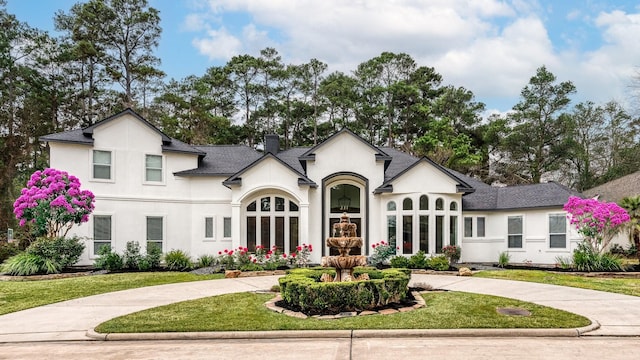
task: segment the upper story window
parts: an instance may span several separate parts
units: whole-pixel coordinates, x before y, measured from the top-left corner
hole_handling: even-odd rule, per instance
[[[442,198],[438,198],[437,200],[436,198],[435,209],[438,210],[444,210],[444,200]]]
[[[101,179],[108,180],[112,179],[112,155],[111,151],[97,150],[93,150],[93,158],[92,163],[93,171],[93,179]]]
[[[163,160],[161,155],[146,155],[145,160],[145,181],[150,182],[163,182]]]
[[[458,202],[452,201],[450,204],[450,211],[457,211],[458,208],[457,203]]]

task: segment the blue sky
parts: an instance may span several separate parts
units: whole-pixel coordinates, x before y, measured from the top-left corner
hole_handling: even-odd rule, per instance
[[[301,63],[316,58],[327,63],[330,71],[351,72],[360,63],[387,51],[408,53],[421,65],[432,66],[442,75],[446,84],[465,87],[475,93],[476,99],[485,103],[489,111],[506,112],[519,101],[519,94],[539,66],[544,65],[562,81],[571,80],[577,87],[574,103],[590,100],[600,104],[614,99],[626,105],[630,102],[631,80],[640,68],[640,6],[637,1],[623,0],[535,0],[358,0],[149,0],[150,6],[160,10],[162,33],[161,44],[156,54],[162,59],[161,69],[170,77],[181,78],[191,75],[202,75],[208,67],[223,64],[232,56],[240,54],[258,55],[260,49],[273,46],[287,63]],[[53,16],[58,9],[67,12],[77,0],[8,0],[7,11],[31,26],[53,32]]]

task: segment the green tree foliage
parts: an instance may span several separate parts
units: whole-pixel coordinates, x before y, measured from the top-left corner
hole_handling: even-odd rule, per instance
[[[160,14],[145,0],[86,0],[54,15],[54,24],[63,36],[56,38],[18,21],[6,11],[6,0],[0,0],[0,151],[0,227],[12,225],[11,204],[17,195],[17,184],[25,183],[27,174],[46,166],[48,161],[44,145],[37,140],[41,135],[88,126],[129,105],[170,136],[191,144],[243,143],[260,149],[265,133],[278,133],[285,149],[295,146],[313,146],[345,127],[376,145],[392,147],[420,156],[427,156],[440,164],[490,182],[496,180],[508,183],[539,182],[542,178],[551,176],[581,190],[640,169],[640,146],[638,140],[638,121],[616,102],[600,106],[585,102],[568,111],[569,97],[576,90],[570,82],[559,82],[543,65],[522,91],[521,101],[513,107],[513,114],[482,119],[484,104],[476,101],[471,90],[447,84],[434,68],[418,64],[409,54],[386,52],[360,63],[353,71],[327,73],[331,66],[317,59],[297,64],[285,64],[276,49],[266,48],[256,54],[235,55],[225,64],[209,68],[205,73],[163,81],[159,58],[153,54],[161,37]]]
[[[506,183],[539,183],[544,175],[559,169],[566,160],[573,142],[565,135],[571,131],[570,116],[563,112],[570,102],[569,96],[575,92],[575,86],[569,81],[557,83],[554,75],[543,66],[538,68],[535,74],[521,92],[521,101],[513,107],[514,112],[508,115],[508,131],[499,146],[504,157],[497,169]]]
[[[85,3],[79,3],[73,6],[69,14],[58,12],[55,19],[57,28],[68,33],[67,37],[73,46],[78,61],[87,67],[80,82],[88,93],[84,106],[90,116],[95,99],[98,84],[108,79],[121,86],[122,90],[120,101],[122,107],[137,107],[146,108],[146,96],[149,86],[154,80],[165,75],[157,67],[161,61],[153,53],[159,42],[161,32],[159,11],[149,6],[147,0],[91,0]]]

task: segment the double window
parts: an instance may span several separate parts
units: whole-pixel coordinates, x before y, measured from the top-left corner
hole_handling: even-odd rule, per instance
[[[216,217],[205,217],[204,228],[204,236],[205,240],[215,240],[216,236]],[[231,239],[231,217],[223,217],[223,239]]]
[[[465,238],[469,238],[474,237],[473,228],[474,230],[474,220],[475,218],[476,237],[480,238],[485,237],[485,217],[464,217],[464,227],[463,229]]]

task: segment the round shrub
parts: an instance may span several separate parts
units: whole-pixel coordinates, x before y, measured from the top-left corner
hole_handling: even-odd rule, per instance
[[[115,271],[120,270],[124,267],[124,263],[122,257],[115,252],[111,251],[111,247],[107,245],[100,248],[98,255],[100,256],[95,260],[94,265],[95,268],[101,270]]]
[[[409,268],[409,259],[403,256],[393,256],[395,257],[391,258],[390,263],[391,267],[396,268]]]
[[[396,269],[377,270],[373,269],[357,269],[354,274],[368,273],[371,280],[340,282],[318,282],[324,272],[334,276],[336,271],[325,269],[295,269],[288,272],[286,276],[279,279],[282,297],[287,304],[308,314],[338,313],[345,311],[357,311],[377,308],[392,303],[402,301],[407,296],[409,277],[404,271]]]
[[[428,261],[428,267],[437,271],[444,271],[448,270],[450,266],[449,261],[447,257],[443,255],[439,255],[437,256],[431,257]]]

